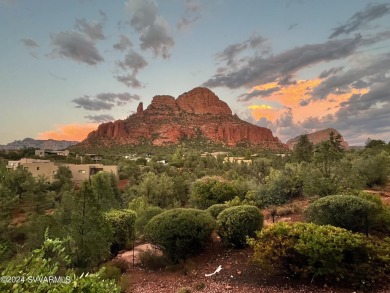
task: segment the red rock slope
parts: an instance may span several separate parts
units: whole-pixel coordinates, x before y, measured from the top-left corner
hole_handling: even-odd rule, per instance
[[[222,101],[209,89],[199,87],[179,96],[176,100],[173,96],[161,95],[153,97],[151,104],[144,111],[142,102],[138,105],[136,113],[123,120],[101,124],[96,131],[91,132],[81,145],[106,145],[114,143],[119,144],[138,144],[147,141],[157,146],[165,144],[177,144],[183,139],[189,139],[201,136],[215,143],[221,143],[230,146],[235,146],[241,143],[247,143],[251,145],[261,146],[274,149],[279,148],[285,148],[278,138],[273,136],[271,130],[251,124],[240,119],[236,115],[232,115],[232,111],[226,103]]]
[[[333,132],[335,136],[336,135],[340,134],[341,135],[336,129],[332,128],[328,128],[307,134],[309,141],[310,141],[315,145],[330,138],[330,133]],[[297,143],[298,143],[300,135],[296,137],[292,139],[291,139],[286,143],[288,147],[289,147],[292,151]],[[344,149],[348,149],[348,143],[341,136],[341,145]]]

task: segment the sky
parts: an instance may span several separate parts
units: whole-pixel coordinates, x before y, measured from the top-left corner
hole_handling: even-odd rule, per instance
[[[135,112],[139,102],[143,102],[145,108],[155,95],[171,95],[175,97],[198,86],[208,87],[227,103],[241,119],[269,129],[284,142],[298,135],[330,127],[336,128],[351,145],[364,145],[368,138],[389,141],[390,131],[390,1],[346,0],[241,0],[113,0],[0,0],[0,145],[28,137],[40,139],[82,140],[101,123],[126,118]]]

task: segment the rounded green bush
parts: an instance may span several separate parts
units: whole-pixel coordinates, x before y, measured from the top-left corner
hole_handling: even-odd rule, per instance
[[[152,218],[145,228],[146,236],[151,243],[159,246],[168,257],[174,262],[185,259],[190,255],[202,249],[210,238],[210,236],[215,226],[215,222],[209,213],[201,210],[193,209],[178,208],[166,211]]]
[[[254,237],[256,232],[262,228],[263,224],[264,217],[260,212],[257,207],[248,205],[243,205],[241,206],[235,206],[224,210],[218,215],[217,220],[217,231],[223,242],[227,245],[239,248],[245,247],[246,243],[246,236]]]
[[[226,204],[215,204],[206,209],[206,211],[211,214],[211,215],[215,220],[221,212],[227,208],[228,208],[228,205]]]
[[[261,268],[278,273],[282,272],[288,275],[298,276],[309,279],[321,279],[327,282],[334,282],[343,281],[346,285],[362,289],[372,286],[379,282],[385,282],[389,281],[390,263],[388,256],[390,252],[390,239],[379,240],[375,238],[368,238],[358,233],[354,233],[345,229],[328,225],[322,226],[311,223],[285,223],[281,222],[268,227],[257,233],[257,239],[249,239],[249,244],[254,250],[253,258],[254,262],[260,264]]]
[[[141,211],[138,212],[137,218],[135,222],[135,227],[137,232],[141,234],[145,233],[144,232],[145,227],[150,220],[157,215],[165,211],[161,208],[156,206],[150,206],[152,207],[147,207],[145,210]]]
[[[369,226],[372,217],[376,209],[373,203],[363,198],[352,195],[331,195],[319,199],[310,205],[308,209],[305,212],[306,221],[321,225],[330,225],[347,229],[356,232],[364,232],[366,229],[366,224]]]

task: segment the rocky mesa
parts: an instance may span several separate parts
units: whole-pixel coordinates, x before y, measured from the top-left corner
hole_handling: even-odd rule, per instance
[[[85,139],[81,144],[86,146],[91,145],[132,144],[139,144],[146,141],[153,145],[160,146],[166,144],[176,144],[185,139],[189,140],[203,137],[214,143],[219,143],[229,146],[235,146],[245,143],[251,145],[274,149],[287,147],[277,138],[273,136],[271,130],[251,124],[240,119],[237,115],[233,115],[230,107],[210,90],[206,88],[199,87],[180,95],[177,99],[168,95],[160,95],[153,97],[151,104],[145,110],[141,101],[137,107],[137,111],[126,119],[102,124]]]
[[[313,143],[315,145],[330,138],[330,133],[333,132],[335,136],[336,135],[341,135],[341,145],[344,149],[348,149],[349,145],[348,144],[343,138],[342,136],[336,129],[332,128],[327,128],[322,130],[321,130],[307,134],[309,141]],[[287,141],[286,145],[290,148],[289,149],[293,150],[295,146],[298,143],[300,135],[296,137]]]

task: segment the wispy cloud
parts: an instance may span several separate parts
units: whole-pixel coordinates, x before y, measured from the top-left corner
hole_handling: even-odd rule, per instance
[[[328,37],[331,39],[343,34],[349,34],[357,31],[362,28],[369,23],[390,13],[390,4],[371,4],[367,5],[365,9],[356,13],[344,24],[337,27],[333,29],[333,33]]]
[[[134,100],[139,100],[139,95],[132,95],[128,93],[100,93],[93,97],[87,95],[73,99],[72,102],[76,104],[76,108],[81,108],[85,110],[97,111],[104,110],[110,110],[116,106],[121,106],[130,102]]]
[[[48,55],[49,57],[70,59],[79,63],[84,63],[90,65],[95,65],[104,61],[103,57],[99,52],[96,46],[96,41],[104,40],[106,38],[103,33],[103,26],[106,19],[104,12],[100,11],[100,22],[89,22],[84,19],[76,19],[75,30],[52,33],[51,38],[52,51]]]
[[[124,71],[131,70],[131,74],[120,75],[114,76],[118,81],[123,83],[129,87],[134,88],[138,88],[142,86],[141,82],[137,79],[137,75],[139,71],[147,66],[148,64],[144,57],[132,49],[130,48],[124,58],[124,60],[118,62],[117,65]]]
[[[92,41],[100,40],[104,40],[106,37],[104,36],[103,29],[103,23],[99,22],[88,22],[84,19],[76,19],[76,26],[75,24],[76,29],[88,36]]]
[[[83,116],[88,119],[92,122],[97,123],[102,123],[112,121],[114,120],[114,117],[110,115],[104,114],[100,115],[89,115]]]
[[[29,38],[23,38],[20,40],[23,44],[23,45],[29,48],[33,48],[38,47],[38,45],[33,39]]]
[[[240,95],[237,99],[238,101],[245,102],[249,101],[255,98],[267,97],[268,96],[275,92],[279,91],[281,88],[277,86],[269,88],[268,89],[254,90],[252,92]]]
[[[232,70],[218,73],[204,83],[205,86],[212,87],[225,87],[233,89],[241,87],[250,87],[261,84],[280,81],[290,77],[300,70],[308,66],[323,62],[331,61],[347,57],[354,53],[361,44],[362,40],[362,36],[356,36],[355,38],[351,38],[339,40],[330,40],[324,43],[316,44],[311,44],[297,47],[276,55],[262,56],[255,54],[247,59],[237,70]],[[227,54],[223,52],[216,56]]]
[[[185,12],[181,19],[180,20],[177,25],[177,29],[180,30],[184,30],[188,28],[191,25],[201,19],[200,11],[201,9],[201,5],[198,1],[194,0],[187,0],[186,3],[186,7]]]
[[[70,59],[79,63],[84,63],[90,65],[95,65],[104,61],[103,57],[98,51],[96,47],[94,42],[84,35],[79,32],[75,31],[68,31],[64,32],[54,33],[51,36],[51,42],[53,49],[49,54],[48,57]]]
[[[167,59],[170,55],[170,49],[174,46],[175,42],[171,33],[168,22],[160,15],[157,4],[155,0],[128,0],[126,3],[126,7],[131,16],[130,23],[131,25],[139,35],[140,44],[141,50],[151,50],[155,56],[160,56]]]
[[[124,35],[121,35],[119,41],[113,45],[113,48],[117,50],[122,51],[122,52],[127,50],[128,49],[132,48],[133,44],[132,43],[128,37]]]

